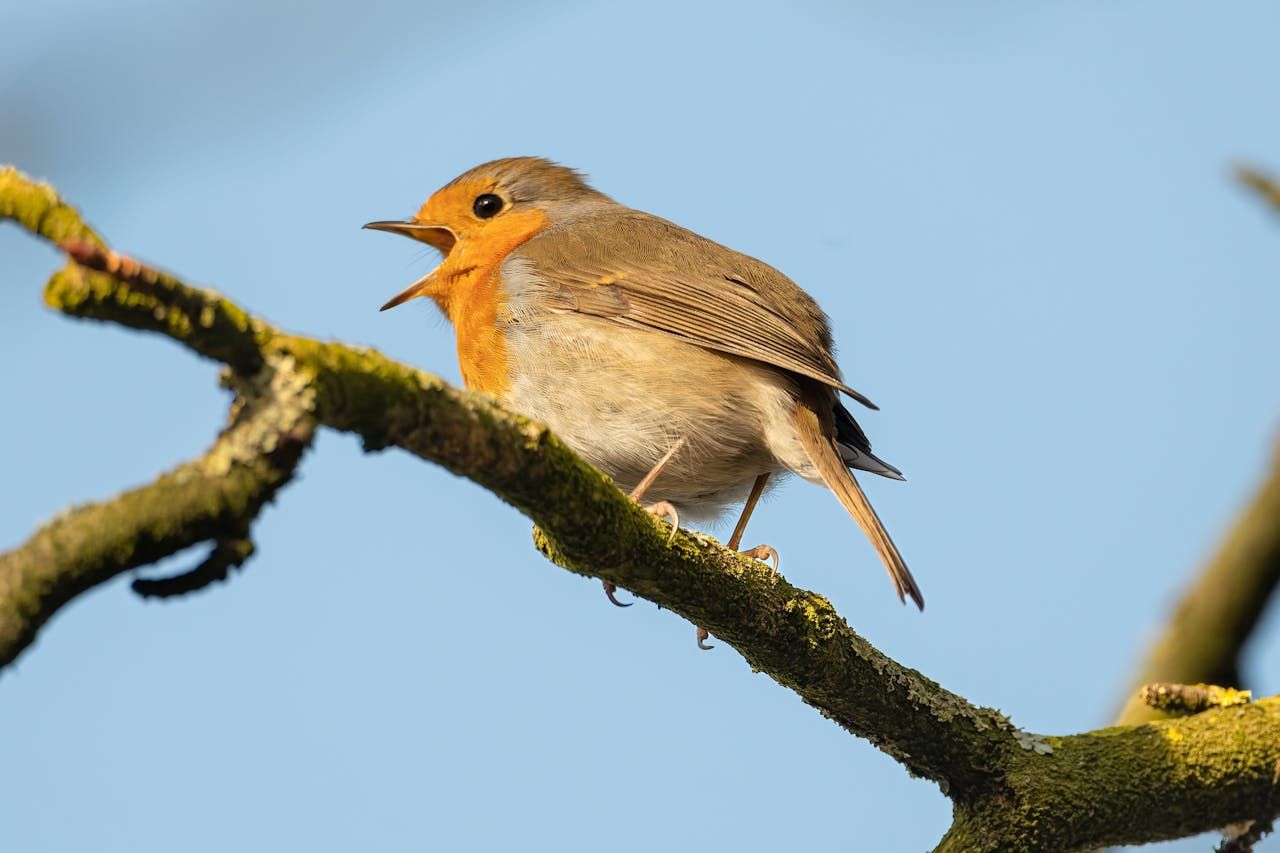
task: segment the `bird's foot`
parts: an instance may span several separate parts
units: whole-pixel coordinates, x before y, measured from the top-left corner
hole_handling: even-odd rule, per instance
[[[768,561],[772,561],[774,571],[777,572],[780,564],[780,558],[778,552],[770,546],[761,544],[746,550],[739,551],[740,555],[763,562]]]
[[[667,545],[673,541],[679,528],[679,518],[678,513],[674,506],[665,500],[641,507],[646,512],[669,521],[672,528]],[[610,602],[619,607],[629,607],[633,602],[620,602],[616,596],[618,586],[608,581],[602,581],[604,591]]]
[[[669,545],[673,541],[680,526],[678,513],[675,507],[667,501],[661,501],[641,507],[647,512],[654,516],[668,520],[672,528],[667,543]]]

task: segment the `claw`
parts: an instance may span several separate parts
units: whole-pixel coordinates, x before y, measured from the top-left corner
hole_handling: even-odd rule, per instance
[[[678,512],[672,504],[666,501],[660,501],[643,507],[645,511],[660,518],[668,520],[672,528],[667,544],[670,545],[674,540],[676,534],[680,527]]]
[[[617,585],[607,581],[602,581],[604,591],[611,603],[618,607],[630,607],[634,602],[621,602],[616,597]]]
[[[766,545],[759,545],[752,548],[738,552],[743,556],[763,562],[767,560],[772,560],[774,571],[778,571],[780,564],[780,558],[778,552],[770,546]]]
[[[714,649],[714,646],[706,645],[705,642],[710,636],[708,631],[701,627],[696,627],[696,637],[697,647],[705,651]]]

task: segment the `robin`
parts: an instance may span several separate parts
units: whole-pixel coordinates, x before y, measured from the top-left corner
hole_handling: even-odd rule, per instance
[[[874,455],[866,435],[839,399],[840,392],[873,410],[877,406],[842,381],[826,316],[807,292],[773,267],[647,213],[623,206],[588,185],[580,173],[542,158],[521,157],[487,162],[459,176],[432,195],[411,220],[371,222],[364,227],[400,234],[434,247],[444,255],[441,264],[387,302],[382,311],[423,295],[432,298],[454,326],[463,383],[548,426],[574,451],[610,476],[632,499],[657,499],[646,508],[679,522],[678,511],[698,521],[719,517],[728,506],[746,501],[727,547],[737,550],[752,512],[766,487],[788,471],[830,489],[871,540],[903,601],[907,595],[923,610],[921,591],[850,468],[902,480],[900,471]],[[758,559],[778,556],[766,545],[742,552]]]

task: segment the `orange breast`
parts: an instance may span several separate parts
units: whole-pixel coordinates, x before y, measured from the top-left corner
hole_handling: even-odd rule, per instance
[[[454,299],[450,317],[455,329],[458,357],[463,380],[466,388],[499,396],[509,387],[510,381],[507,358],[507,350],[498,318],[505,301],[499,271],[495,267],[483,279],[477,278]]]
[[[521,245],[545,226],[545,215],[540,209],[519,213],[508,213],[489,224],[477,235],[461,239],[436,273],[441,285],[430,293],[454,325],[459,361],[464,384],[469,389],[500,396],[511,386],[511,380],[502,319],[505,313],[506,297],[500,274],[501,264]]]

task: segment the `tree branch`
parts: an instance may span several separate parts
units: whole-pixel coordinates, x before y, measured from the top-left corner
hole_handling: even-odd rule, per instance
[[[251,375],[260,370],[264,362],[257,326],[247,313],[213,291],[193,288],[164,273],[117,254],[101,245],[83,240],[64,240],[57,244],[76,264],[67,268],[66,279],[55,275],[46,293],[46,299],[71,315],[95,319],[109,320],[126,310],[136,328],[164,333],[207,358],[224,363],[239,375]],[[86,269],[106,273],[101,276],[86,275]],[[138,308],[150,309],[149,314],[140,314]]]
[[[1273,769],[1280,760],[1280,706],[1274,700],[1133,728],[1051,739],[1020,731],[995,710],[979,708],[885,656],[852,630],[822,596],[794,587],[764,564],[741,557],[705,536],[680,533],[668,545],[668,528],[628,500],[606,477],[571,453],[547,428],[372,351],[286,334],[218,296],[109,253],[53,194],[11,171],[0,171],[0,213],[55,241],[88,240],[68,247],[93,270],[74,263],[50,279],[45,301],[63,312],[165,334],[229,365],[228,383],[244,401],[292,399],[293,425],[320,425],[359,434],[367,450],[399,447],[481,484],[534,520],[537,547],[568,570],[614,582],[711,630],[756,668],[789,687],[820,712],[897,759],[912,773],[931,779],[956,802],[956,823],[940,849],[1057,849],[1171,837],[1239,820],[1272,818]],[[240,542],[255,499],[289,478],[283,464],[264,472],[256,466],[274,458],[263,437],[292,435],[263,405],[264,429],[242,427],[258,439],[232,438],[237,418],[206,457],[112,501],[64,516],[0,561],[0,643],[8,661],[29,642],[39,625],[77,590],[196,541]],[[246,445],[255,450],[244,460],[211,472],[208,462]],[[58,544],[36,545],[56,526]],[[53,583],[59,595],[39,594]]]
[[[368,350],[286,334],[211,291],[189,287],[176,278],[110,252],[100,240],[81,243],[60,235],[89,233],[72,225],[74,213],[46,188],[27,186],[11,172],[0,174],[0,214],[6,214],[5,186],[27,201],[21,223],[37,223],[36,234],[55,238],[79,261],[54,274],[45,289],[45,302],[65,313],[168,335],[203,355],[227,362],[233,387],[250,381],[242,372],[258,362],[268,366],[257,372],[306,391],[305,413],[314,423],[361,435],[367,451],[396,446],[478,482],[537,522],[537,547],[560,566],[621,585],[704,626],[849,731],[872,740],[916,773],[936,781],[947,791],[978,787],[994,776],[1007,749],[1034,749],[1037,739],[1021,734],[998,712],[978,708],[881,654],[848,627],[823,597],[794,587],[762,563],[741,557],[707,537],[680,533],[670,545],[668,528],[625,497],[608,478],[577,457],[544,426],[504,410],[488,397],[462,392],[433,377]],[[131,550],[131,560],[107,559],[135,538],[158,538],[119,520],[139,516],[137,502],[184,470],[94,509],[118,519],[110,546],[72,548],[60,555],[90,567],[75,574],[98,581],[202,540],[237,538],[236,513],[215,530],[200,527],[198,514],[183,512],[184,525],[197,532],[152,548]],[[13,635],[23,637],[0,660],[9,661],[65,598],[47,598],[5,620]],[[74,514],[58,528],[77,531],[81,542],[95,540],[99,525]],[[59,230],[40,230],[39,223],[53,221],[34,207],[33,197],[58,213]],[[204,483],[190,493],[227,491],[226,484]],[[6,589],[20,598],[26,578],[16,576]],[[43,531],[7,559],[30,553]],[[61,571],[49,560],[46,571]]]
[[[1272,819],[1280,810],[1280,699],[1267,699],[1251,704],[1217,709],[1191,716],[1049,740],[1054,750],[1050,757],[1015,756],[1007,778],[1012,782],[1006,792],[994,791],[973,801],[957,801],[953,826],[936,850],[941,851],[1033,850],[1060,851],[1173,839],[1213,830],[1231,823]]]
[[[205,454],[158,477],[153,483],[124,493],[111,500],[73,508],[44,525],[25,544],[0,556],[0,665],[8,664],[33,641],[39,628],[64,604],[85,591],[120,574],[153,562],[205,541],[217,542],[212,558],[237,540],[243,540],[261,508],[291,478],[315,431],[310,409],[312,395],[305,384],[291,383],[288,365],[281,362],[258,375],[262,388],[240,387],[229,423]],[[141,591],[155,592],[144,581]]]

